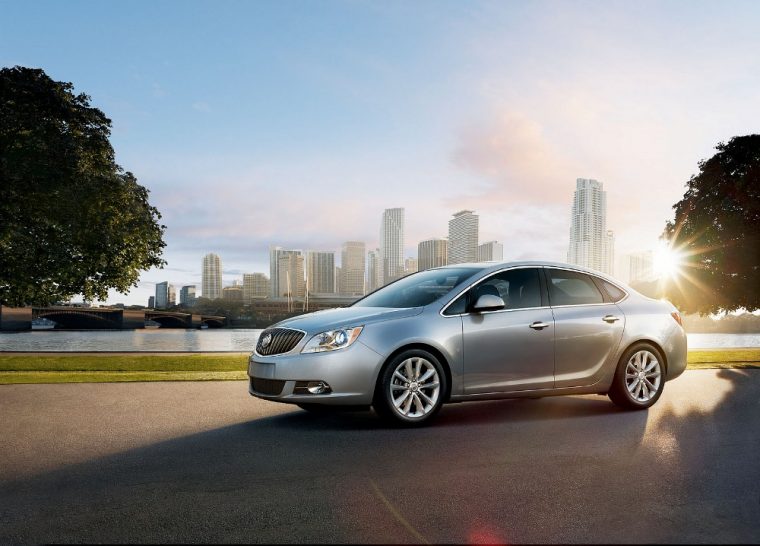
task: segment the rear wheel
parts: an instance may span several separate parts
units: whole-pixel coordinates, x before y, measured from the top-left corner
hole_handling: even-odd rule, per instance
[[[435,356],[425,350],[413,349],[402,352],[392,359],[384,368],[378,380],[373,405],[378,414],[393,423],[409,426],[420,425],[429,421],[440,409],[446,389],[446,377],[441,364]]]
[[[643,342],[632,345],[623,355],[619,363],[608,395],[615,404],[626,409],[645,409],[653,405],[660,397],[664,388],[665,376],[664,360],[659,350],[649,343]]]

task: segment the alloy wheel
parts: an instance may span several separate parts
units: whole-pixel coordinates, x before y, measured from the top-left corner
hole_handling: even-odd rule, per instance
[[[643,349],[634,353],[630,358],[627,363],[625,371],[625,384],[632,399],[637,402],[644,403],[649,401],[656,396],[660,388],[662,379],[662,372],[660,363],[656,355],[648,350]]]
[[[435,409],[440,395],[440,378],[435,366],[425,358],[415,356],[406,359],[399,363],[393,373],[389,387],[392,404],[395,411],[405,418],[422,418]]]

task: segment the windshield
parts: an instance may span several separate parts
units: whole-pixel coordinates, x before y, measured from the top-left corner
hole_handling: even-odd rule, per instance
[[[466,280],[481,270],[477,268],[443,268],[423,271],[403,278],[374,292],[355,303],[352,307],[369,307],[408,308],[428,305],[450,292],[453,288]]]

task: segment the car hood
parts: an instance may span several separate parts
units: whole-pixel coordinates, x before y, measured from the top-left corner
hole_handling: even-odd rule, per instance
[[[422,313],[423,307],[406,308],[402,309],[369,307],[349,307],[324,310],[315,312],[284,320],[276,324],[277,327],[284,327],[297,329],[305,331],[309,334],[315,334],[321,332],[340,328],[366,325],[371,323],[414,316]]]

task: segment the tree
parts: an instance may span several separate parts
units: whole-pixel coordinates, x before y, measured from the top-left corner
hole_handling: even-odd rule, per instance
[[[667,223],[664,236],[672,248],[682,256],[682,273],[665,287],[668,297],[685,312],[714,313],[744,308],[750,312],[760,308],[760,134],[733,137],[728,143],[719,143],[715,148],[719,151],[712,158],[699,162],[699,173],[690,179],[684,198],[674,205],[675,220]]]
[[[166,264],[161,257],[165,226],[159,224],[160,212],[148,202],[148,190],[139,184],[133,174],[125,171],[115,163],[113,149],[109,142],[111,122],[101,110],[90,106],[90,98],[84,94],[73,94],[73,84],[53,81],[43,70],[17,67],[0,69],[0,303],[7,305],[46,305],[81,293],[85,299],[104,299],[111,288],[125,293],[138,282],[139,271]]]

